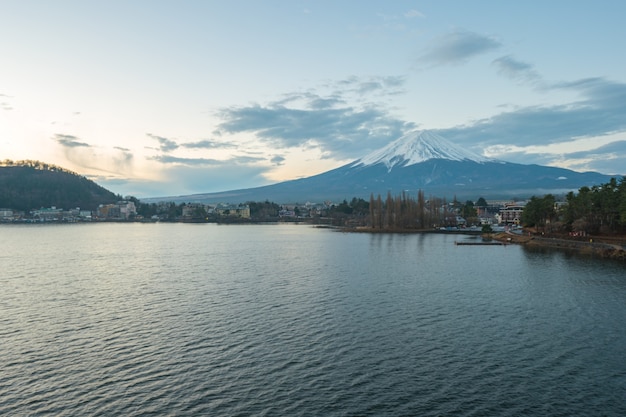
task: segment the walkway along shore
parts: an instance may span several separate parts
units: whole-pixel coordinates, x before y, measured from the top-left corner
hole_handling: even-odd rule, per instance
[[[626,247],[622,245],[598,241],[594,241],[594,238],[590,238],[589,241],[582,241],[540,236],[515,234],[509,233],[498,233],[491,235],[493,239],[503,242],[521,244],[528,247],[561,249],[565,250],[574,251],[583,255],[626,261]]]

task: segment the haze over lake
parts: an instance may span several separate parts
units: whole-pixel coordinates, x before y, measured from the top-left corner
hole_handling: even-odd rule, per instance
[[[3,249],[0,253],[0,415],[100,416],[247,415],[331,416],[374,415],[503,415],[626,416],[626,332],[626,270],[622,263],[568,255],[564,252],[530,251],[520,246],[456,246],[453,242],[475,238],[457,235],[419,234],[353,234],[301,225],[130,224],[38,225],[1,225]]]

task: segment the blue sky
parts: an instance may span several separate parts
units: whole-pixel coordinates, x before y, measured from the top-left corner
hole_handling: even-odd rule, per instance
[[[200,193],[252,187],[317,174],[353,161],[414,129],[431,129],[457,144],[488,156],[512,162],[548,165],[626,175],[626,58],[622,45],[626,35],[626,3],[619,1],[538,1],[516,2],[488,1],[155,1],[1,1],[0,6],[0,160],[37,159],[73,170],[120,194],[144,197]]]

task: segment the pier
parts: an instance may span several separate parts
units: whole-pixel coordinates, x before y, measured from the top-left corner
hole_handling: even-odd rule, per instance
[[[455,245],[460,246],[503,246],[507,244],[508,243],[502,242],[461,242],[455,241]]]

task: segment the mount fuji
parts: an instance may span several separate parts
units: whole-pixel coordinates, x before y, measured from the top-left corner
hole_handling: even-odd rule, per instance
[[[390,172],[396,166],[401,167],[405,167],[437,159],[456,161],[470,161],[480,163],[494,161],[471,151],[462,148],[455,145],[441,136],[428,131],[417,131],[405,135],[382,148],[356,161],[352,166],[371,166],[379,164],[385,164]]]
[[[222,202],[271,201],[279,203],[312,202],[349,200],[354,197],[368,199],[372,195],[385,197],[389,191],[394,196],[406,191],[411,196],[421,189],[428,196],[476,200],[480,197],[495,199],[527,198],[533,195],[558,194],[577,191],[580,187],[598,185],[608,182],[611,176],[593,172],[578,172],[561,168],[513,163],[490,159],[463,148],[430,131],[414,131],[403,136],[384,147],[344,166],[310,177],[255,188],[148,200],[164,200],[180,202],[198,202],[213,203]]]

